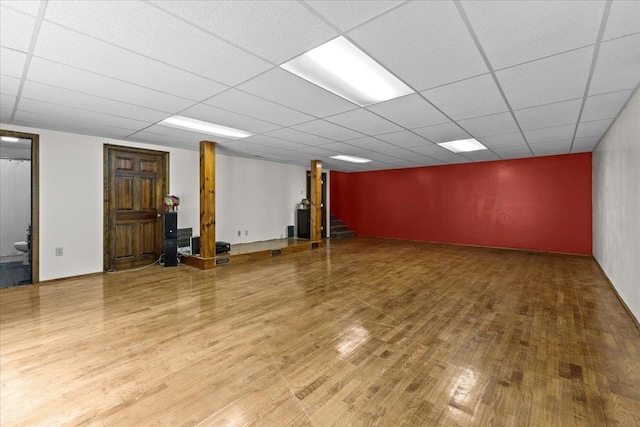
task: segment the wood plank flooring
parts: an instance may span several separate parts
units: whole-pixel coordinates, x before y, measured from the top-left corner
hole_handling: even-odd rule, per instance
[[[207,271],[184,266],[97,275],[38,285],[0,290],[0,422],[1,426],[50,425],[353,426],[636,426],[640,425],[640,332],[617,299],[592,258],[389,240],[357,238],[332,243],[318,250]]]

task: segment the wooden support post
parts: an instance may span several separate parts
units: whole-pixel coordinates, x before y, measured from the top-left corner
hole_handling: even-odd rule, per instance
[[[322,221],[321,208],[322,210],[322,197],[321,193],[322,189],[322,164],[320,160],[311,160],[311,184],[310,188],[311,192],[310,209],[311,228],[310,239],[312,241],[318,241],[322,240],[322,236],[321,227],[323,226]]]
[[[200,144],[200,256],[203,258],[215,257],[215,224],[216,226],[215,216],[215,142],[207,141],[201,141]]]

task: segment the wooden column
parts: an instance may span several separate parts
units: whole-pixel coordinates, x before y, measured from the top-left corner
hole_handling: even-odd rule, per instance
[[[216,226],[215,216],[215,142],[207,141],[201,141],[200,144],[200,256],[203,258],[215,257],[215,224]]]
[[[310,241],[318,241],[322,240],[322,232],[321,234],[322,220],[321,209],[322,197],[321,193],[322,189],[322,164],[320,160],[311,160],[311,184],[310,188],[311,192],[310,199],[310,211],[311,226]]]

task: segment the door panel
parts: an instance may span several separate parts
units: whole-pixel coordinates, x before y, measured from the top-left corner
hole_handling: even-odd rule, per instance
[[[105,237],[105,269],[124,269],[149,264],[157,260],[162,252],[162,243],[161,216],[163,195],[168,193],[167,178],[168,153],[121,147],[105,146],[105,154],[107,161],[104,172],[108,177],[106,184],[105,214],[106,218]]]

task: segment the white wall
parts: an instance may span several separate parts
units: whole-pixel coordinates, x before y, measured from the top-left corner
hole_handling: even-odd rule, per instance
[[[20,251],[16,250],[13,245],[15,241],[23,241],[27,239],[27,229],[31,219],[31,162],[27,160],[18,160],[0,159],[0,256],[4,257],[22,255]]]
[[[195,235],[199,234],[199,151],[194,151],[83,135],[1,124],[2,129],[40,134],[40,281],[103,271],[103,144],[109,144],[151,149],[170,153],[170,193],[181,197],[177,224],[181,228],[192,227]],[[286,225],[294,225],[295,206],[304,196],[307,168],[303,167],[221,155],[216,155],[216,239],[236,243],[274,239],[286,234]],[[64,255],[56,258],[54,250],[63,247]],[[237,237],[237,230],[242,230],[242,236]]]
[[[306,195],[306,167],[276,163],[244,158],[216,155],[216,240],[226,241],[232,244],[277,239],[287,236],[287,225],[294,225],[296,206]],[[237,235],[241,230],[241,236]]]
[[[636,91],[635,95],[631,98],[626,107],[605,135],[593,153],[593,225],[594,229],[593,252],[595,257],[623,300],[638,320],[640,320],[640,91]]]

